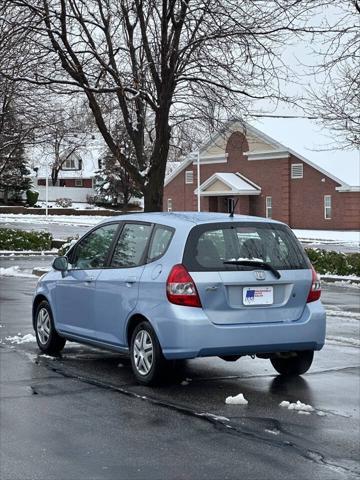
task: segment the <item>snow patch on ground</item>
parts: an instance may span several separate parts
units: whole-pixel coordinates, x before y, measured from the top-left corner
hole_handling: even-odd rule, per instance
[[[303,403],[299,400],[295,403],[292,403],[284,400],[278,405],[281,407],[287,408],[289,410],[295,410],[299,413],[305,414],[309,414],[315,410],[312,406],[307,404]]]
[[[2,214],[0,217],[0,223],[15,223],[22,222],[20,223],[39,224],[39,223],[44,224],[44,228],[46,228],[46,224],[58,224],[91,226],[97,224],[103,220],[111,218],[107,216],[96,216],[88,215],[90,216],[82,215],[50,215],[46,217],[46,215],[26,214]]]
[[[11,266],[11,267],[4,268],[6,267],[0,267],[0,277],[4,276],[17,277],[23,277],[34,278],[35,276],[31,273],[27,271],[21,270],[19,266]]]
[[[27,334],[23,336],[22,337],[20,333],[18,335],[5,337],[5,341],[12,344],[20,344],[34,342],[36,341],[36,337],[32,334]]]
[[[29,256],[33,255],[38,256],[53,255],[57,255],[58,249],[54,248],[54,249],[42,251],[26,250],[0,250],[0,256],[3,257],[24,256],[28,257]]]
[[[333,336],[327,336],[326,339],[327,343],[335,344],[340,345],[345,345],[349,346],[360,347],[360,340],[357,338]]]
[[[310,230],[294,229],[293,231],[299,240],[304,241],[310,240],[312,241],[317,240],[322,243],[339,243],[356,245],[360,245],[360,231],[344,231]]]
[[[329,316],[332,316],[339,317],[337,316],[344,317],[359,319],[360,321],[360,313],[354,312],[343,311],[337,310],[326,310],[326,314]]]
[[[248,404],[248,399],[247,401],[242,393],[237,394],[239,395],[234,396],[230,396],[225,399],[225,403],[227,404],[246,405]]]

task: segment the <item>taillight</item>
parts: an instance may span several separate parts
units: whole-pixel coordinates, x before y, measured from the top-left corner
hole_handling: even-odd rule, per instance
[[[177,264],[172,269],[168,277],[166,285],[167,297],[171,303],[179,305],[197,307],[201,307],[200,299],[194,282],[187,270],[182,264]]]
[[[308,293],[307,303],[309,303],[315,301],[319,299],[321,295],[321,286],[320,277],[316,272],[314,268],[312,266],[312,282],[309,294]]]

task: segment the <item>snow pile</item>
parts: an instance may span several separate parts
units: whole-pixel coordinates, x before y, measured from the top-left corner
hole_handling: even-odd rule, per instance
[[[237,395],[233,397],[234,396],[230,396],[225,399],[225,403],[227,404],[246,405],[248,404],[248,400],[245,399],[243,394],[241,393]]]
[[[309,413],[315,410],[311,405],[310,405],[303,403],[302,402],[298,400],[296,403],[292,403],[284,400],[279,405],[280,407],[284,407],[290,410],[295,410],[302,414],[311,414]]]
[[[343,345],[349,346],[360,347],[360,340],[357,338],[348,337],[334,336],[326,336],[326,339],[328,343]]]
[[[327,316],[333,316],[338,317],[338,316],[350,318],[360,319],[360,313],[354,312],[345,311],[341,310],[330,310],[326,309],[326,312]]]
[[[50,215],[46,217],[45,215],[29,214],[0,214],[0,222],[4,224],[9,223],[15,223],[22,222],[20,223],[41,224],[53,224],[74,225],[91,226],[96,225],[102,221],[110,218],[106,216],[78,215]]]
[[[312,241],[316,240],[322,243],[338,243],[354,245],[360,245],[360,231],[339,231],[309,230],[293,229],[293,231],[299,240],[306,241]]]
[[[180,383],[181,386],[185,386],[189,385],[189,384],[192,380],[191,378],[187,378]]]
[[[19,266],[11,266],[11,267],[4,268],[6,267],[0,267],[0,277],[4,276],[17,277],[26,277],[33,278],[34,276],[32,273],[21,270]]]
[[[17,334],[19,335],[5,337],[5,341],[6,341],[12,344],[21,344],[25,343],[34,342],[36,341],[36,337],[32,334],[27,334],[23,336],[20,335],[22,334]]]

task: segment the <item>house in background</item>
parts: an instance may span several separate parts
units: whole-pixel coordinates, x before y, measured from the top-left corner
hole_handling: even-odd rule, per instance
[[[59,171],[56,185],[52,185],[51,174],[51,167],[53,160],[52,156],[44,154],[40,149],[34,149],[31,155],[32,170],[34,171],[35,175],[33,179],[34,188],[39,191],[39,200],[44,201],[46,197],[46,177],[48,174],[48,201],[54,201],[59,198],[69,198],[74,202],[87,202],[88,196],[95,196],[94,181],[96,173],[101,167],[101,159],[105,151],[105,146],[102,140],[93,135],[89,135],[88,139],[72,153],[68,153],[65,149],[63,154],[66,158]]]
[[[30,154],[31,160],[30,169],[34,172],[33,179],[33,185],[35,190],[39,191],[39,201],[45,201],[46,197],[46,175],[48,175],[48,201],[53,202],[60,198],[69,198],[73,202],[84,203],[88,202],[89,197],[94,197],[97,193],[95,189],[95,178],[102,166],[102,159],[106,150],[106,145],[100,136],[96,136],[91,134],[83,145],[77,148],[73,153],[69,154],[64,149],[64,154],[67,157],[59,171],[58,178],[56,185],[52,185],[51,174],[51,167],[53,160],[52,155],[45,155],[42,149],[34,148]],[[166,171],[166,175],[170,175],[182,162],[171,161],[167,163]],[[132,203],[142,205],[142,200],[135,197],[131,199]]]
[[[235,213],[272,218],[287,223],[293,228],[303,229],[360,230],[360,187],[349,185],[302,156],[251,126],[237,121],[231,121],[225,128],[200,147],[200,199],[202,211],[217,212],[230,212],[235,206]],[[197,156],[190,155],[165,179],[164,198],[164,211],[197,211]]]

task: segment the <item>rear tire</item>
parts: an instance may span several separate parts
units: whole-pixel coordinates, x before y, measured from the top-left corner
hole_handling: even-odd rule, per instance
[[[35,317],[35,333],[38,346],[42,352],[52,355],[58,355],[65,346],[66,340],[57,333],[54,324],[52,312],[49,303],[44,300],[37,306]]]
[[[301,375],[308,371],[311,365],[313,360],[314,352],[310,350],[306,351],[290,352],[287,357],[284,353],[282,356],[270,358],[270,360],[275,370],[282,375]]]
[[[164,379],[168,365],[162,353],[161,347],[158,340],[155,332],[149,322],[145,321],[137,325],[131,337],[130,352],[131,361],[133,372],[138,382],[144,385],[154,385],[159,383]]]

